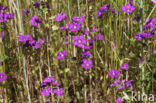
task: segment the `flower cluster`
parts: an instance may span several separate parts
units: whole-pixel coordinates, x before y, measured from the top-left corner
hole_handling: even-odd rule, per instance
[[[37,25],[43,22],[35,16],[32,16],[30,20],[30,22],[34,27],[39,26]]]
[[[23,15],[29,14],[30,12],[30,10],[28,9],[25,11],[24,9],[22,12]]]
[[[3,72],[1,72],[0,75],[0,82],[4,82],[3,81],[8,78],[6,74]]]
[[[64,12],[62,15],[59,13],[58,13],[55,18],[56,21],[60,22],[65,20],[66,18],[66,14]]]
[[[28,34],[24,35],[19,35],[18,41],[24,43],[24,47],[26,47],[30,46],[35,49],[41,48],[40,45],[44,43],[44,40],[40,39],[37,41],[34,39]]]
[[[5,6],[0,6],[0,22],[5,22],[10,19],[13,19],[14,18],[14,14],[12,13],[4,13],[4,11],[5,11],[7,7]]]
[[[55,80],[53,76],[49,76],[51,77],[46,77],[43,81],[41,85],[42,89],[43,88],[40,94],[43,95],[47,96],[46,97],[50,96],[50,94],[53,94],[51,93],[58,95],[62,95],[63,92],[64,94],[63,88],[59,88],[60,84]]]
[[[99,11],[97,13],[97,17],[101,17],[104,13],[104,12],[109,10],[110,8],[110,4],[106,4],[102,6],[101,6]]]
[[[114,80],[114,81],[111,85],[110,83],[110,87],[117,87],[118,90],[121,90],[126,88],[127,87],[131,87],[132,89],[132,82],[131,84],[132,80],[126,81],[127,80],[123,80],[117,79],[119,80]]]
[[[121,7],[121,10],[127,13],[127,14],[131,13],[135,10],[135,6],[132,6],[130,3],[126,5]]]
[[[48,8],[49,10],[50,7],[48,3],[49,2],[43,2],[45,1],[37,2],[37,1],[32,5],[36,8],[40,8],[40,7],[44,8]]]
[[[156,23],[156,17],[151,18],[153,19],[146,19],[146,23],[147,24],[143,25],[143,29],[145,30],[150,29],[150,32],[154,32],[155,31]]]
[[[137,34],[133,37],[136,39],[140,41],[142,39],[146,38],[150,38],[154,35],[151,33],[144,32],[142,33]]]
[[[118,80],[114,80],[112,84],[110,84],[110,87],[116,87],[118,90],[122,90],[126,88],[130,87],[130,89],[134,89],[132,87],[132,82],[131,84],[132,80],[128,80],[122,79],[124,80],[117,79]],[[120,72],[117,70],[116,69],[112,69],[108,74],[108,76],[110,76],[112,78],[117,77],[117,78],[120,76]],[[119,67],[123,70],[128,70],[129,68],[128,63],[123,63],[122,66]],[[119,97],[119,98],[116,99],[116,103],[123,103],[124,100]]]

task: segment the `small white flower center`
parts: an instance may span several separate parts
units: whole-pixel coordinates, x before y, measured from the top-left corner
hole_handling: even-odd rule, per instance
[[[81,43],[81,40],[78,40],[78,43]]]

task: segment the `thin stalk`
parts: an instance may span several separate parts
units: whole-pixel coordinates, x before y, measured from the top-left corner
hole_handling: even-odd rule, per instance
[[[142,28],[143,22],[143,0],[140,0],[140,18],[141,16],[140,25],[140,32],[144,31],[143,30]],[[144,92],[144,81],[145,75],[144,77],[145,73],[144,66],[142,66],[141,70],[142,68],[142,92]]]
[[[79,0],[77,0],[78,12],[79,17],[80,15],[80,9]]]
[[[26,84],[26,86],[28,93],[28,97],[27,97],[29,101],[29,103],[31,103],[30,92],[29,93],[28,79],[26,72],[26,62],[24,53],[22,53],[23,61],[23,67],[24,71],[22,72],[24,72],[24,76]],[[19,32],[23,34],[24,33],[23,30],[22,22],[21,17],[20,9],[20,5],[19,0],[16,0],[17,6],[17,12],[18,20]]]

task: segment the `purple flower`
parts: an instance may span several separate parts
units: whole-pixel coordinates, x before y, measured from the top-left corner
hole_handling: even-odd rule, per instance
[[[104,12],[101,10],[100,9],[97,13],[97,17],[101,17]]]
[[[151,0],[151,3],[155,5],[156,5],[156,0]]]
[[[85,40],[83,35],[79,36],[74,36],[74,40],[73,44],[76,46],[80,47],[80,48],[84,47],[84,44],[88,43],[85,41],[87,40]]]
[[[156,50],[154,50],[155,55],[156,54]]]
[[[30,11],[28,8],[25,12],[25,10],[22,11],[22,13],[24,16],[27,12],[27,14],[31,12]]]
[[[85,45],[84,48],[86,50],[88,50],[94,46],[90,45]]]
[[[104,39],[104,35],[102,34],[97,34],[94,38],[94,40],[103,40]]]
[[[39,94],[47,96],[47,98],[50,94],[51,93],[53,92],[51,88],[52,87],[49,87],[45,89],[42,89],[42,92]]]
[[[128,63],[125,63],[121,66],[119,67],[124,70],[128,70],[129,68]]]
[[[88,70],[89,69],[93,67],[93,65],[92,60],[83,59],[82,61],[84,62],[81,64],[82,67]]]
[[[114,80],[113,84],[110,85],[110,87],[115,86],[119,83],[120,83],[120,79],[116,80]]]
[[[90,34],[88,33],[90,32],[86,29],[84,29],[82,33],[84,35]]]
[[[114,9],[113,8],[112,13],[117,14],[116,10]]]
[[[34,26],[38,26],[37,25],[43,22],[35,16],[34,16],[30,19],[30,23]]]
[[[84,58],[88,57],[92,58],[92,53],[91,55],[90,51],[82,51],[81,57]]]
[[[67,28],[69,28],[71,32],[75,32],[79,31],[80,27],[81,29],[81,24],[80,23],[72,22],[73,23],[69,23],[65,24],[67,25]]]
[[[103,11],[108,11],[110,7],[110,4],[107,4],[102,6],[99,8]]]
[[[54,80],[53,76],[49,76],[51,77],[46,77],[43,81],[43,83],[51,83],[53,80],[54,82]]]
[[[120,85],[120,83],[117,88],[119,90],[121,90],[125,88],[125,83],[124,85]]]
[[[63,88],[56,88],[58,89],[54,89],[53,92],[54,93],[56,93],[58,95],[62,95],[63,92],[64,94]]]
[[[125,85],[128,87],[132,87],[132,82],[131,84],[132,80],[128,80],[130,81],[125,81]]]
[[[140,21],[140,17],[134,17],[133,21],[134,19],[134,21],[139,22]]]
[[[6,78],[7,80],[7,75],[3,72],[1,73],[0,74],[0,82],[3,82]]]
[[[114,69],[112,69],[108,74],[108,76],[112,77],[111,78],[115,77],[119,77],[120,76],[120,72],[118,70]]]
[[[14,17],[14,13],[5,13],[5,15],[4,15],[6,19],[13,19]]]
[[[35,8],[39,8],[40,7],[40,3],[39,2],[35,2],[33,6],[35,6]]]
[[[26,42],[27,41],[32,40],[32,37],[28,34],[24,35],[19,35],[18,41],[22,42]]]
[[[52,82],[53,86],[57,85],[58,87],[60,84],[58,82],[54,81]]]
[[[84,20],[84,17],[83,16],[79,17],[75,16],[71,19],[75,22],[80,22],[81,24]]]
[[[2,12],[0,12],[0,22],[6,22],[7,20],[6,15]]]
[[[7,6],[1,6],[0,4],[0,12],[2,10],[3,11],[7,9]]]
[[[58,59],[63,59],[63,61],[68,54],[66,50],[64,48],[63,52],[58,52],[57,60]]]
[[[92,32],[95,31],[93,32],[97,32],[101,29],[99,28],[94,26],[91,30]]]
[[[125,101],[119,97],[119,98],[116,99],[116,103],[123,103]]]
[[[62,21],[64,21],[66,18],[66,14],[64,13],[61,15],[59,12],[56,16],[55,20],[59,22]]]
[[[131,4],[127,4],[126,6],[122,6],[121,9],[123,11],[127,13],[127,14],[131,13],[135,10],[135,6],[131,6]]]

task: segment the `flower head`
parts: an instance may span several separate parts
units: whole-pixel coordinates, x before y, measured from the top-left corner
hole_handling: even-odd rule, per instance
[[[125,63],[121,66],[119,67],[124,70],[128,70],[129,68],[128,63]]]
[[[92,60],[83,59],[82,61],[84,62],[80,65],[84,68],[87,69],[89,69],[93,67],[93,65]]]
[[[131,4],[127,4],[126,6],[122,6],[121,9],[123,11],[127,13],[127,14],[131,13],[135,10],[135,6],[131,6]]]
[[[33,6],[35,6],[35,8],[39,8],[40,7],[40,3],[39,2],[35,2]]]
[[[63,52],[58,52],[57,60],[58,59],[63,59],[63,61],[68,54],[66,50],[64,48]]]
[[[79,31],[80,27],[81,29],[81,24],[80,23],[72,22],[73,23],[68,23],[66,24],[67,28],[69,28],[71,32],[75,32]]]
[[[156,5],[156,0],[151,0],[151,3],[155,5]]]
[[[53,90],[53,93],[56,93],[58,95],[62,95],[63,92],[64,94],[63,88],[57,88]]]
[[[35,16],[34,16],[30,19],[30,23],[34,26],[38,26],[37,25],[43,22]]]
[[[39,94],[47,96],[47,98],[50,94],[51,93],[53,92],[51,88],[52,87],[49,87],[45,89],[42,89],[42,92]]]
[[[6,78],[7,80],[7,75],[3,72],[1,73],[0,74],[0,82],[3,82]]]
[[[125,101],[123,99],[119,97],[119,98],[116,99],[116,103],[123,103]]]
[[[80,22],[81,24],[84,20],[84,17],[83,16],[79,17],[75,16],[71,19],[75,22]]]
[[[106,4],[104,5],[99,8],[103,11],[108,11],[110,7],[110,4]]]
[[[80,48],[84,47],[84,44],[88,43],[85,41],[87,40],[85,40],[83,35],[79,36],[74,36],[74,40],[73,44],[76,46],[80,47]]]
[[[108,76],[112,77],[111,78],[115,77],[119,77],[120,76],[120,72],[118,70],[114,69],[112,69],[108,74]]]
[[[59,22],[62,21],[64,21],[66,18],[66,14],[64,13],[61,15],[59,12],[56,16],[55,20]]]

